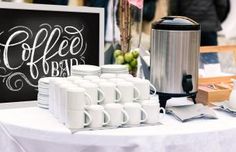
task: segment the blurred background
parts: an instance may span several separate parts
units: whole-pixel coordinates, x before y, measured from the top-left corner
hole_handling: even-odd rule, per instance
[[[190,17],[201,24],[202,29],[201,46],[236,45],[236,1],[234,0],[165,0],[143,0],[143,6],[138,13],[139,21],[137,27],[138,27],[137,34],[141,36],[133,36],[135,42],[139,43],[135,45],[143,50],[150,50],[150,36],[151,26],[152,22],[157,20],[165,16],[170,15],[178,15]],[[118,0],[1,0],[4,1],[18,3],[37,3],[46,4],[61,5],[78,6],[101,7],[105,9],[105,52],[110,49],[115,49],[114,45],[120,40],[120,36],[119,29],[116,22]],[[224,70],[231,72],[236,73],[236,55],[235,51],[225,53],[213,53],[213,55],[204,57],[203,60],[207,60],[206,63],[220,63]],[[107,60],[107,63],[114,61]],[[111,53],[106,56],[111,56]]]

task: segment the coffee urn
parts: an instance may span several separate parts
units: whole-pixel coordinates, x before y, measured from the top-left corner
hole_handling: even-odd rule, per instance
[[[188,97],[192,98],[194,104],[196,96],[198,83],[198,65],[200,42],[200,25],[196,22],[189,18],[181,16],[167,16],[152,24],[151,39],[151,54],[150,81],[156,88],[159,96],[160,106],[165,107],[167,100],[174,97]]]

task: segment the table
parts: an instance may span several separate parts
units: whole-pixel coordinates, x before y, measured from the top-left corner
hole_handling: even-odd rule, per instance
[[[59,123],[57,121],[47,110],[36,107],[29,107],[25,108],[9,109],[0,110],[0,152],[127,152],[197,152],[235,152],[236,148],[236,118],[230,116],[224,112],[216,111],[216,115],[220,118],[216,120],[207,120],[199,119],[184,123],[177,121],[171,116],[167,116],[162,120],[163,125],[131,128],[126,128],[92,131],[82,131],[72,134],[70,132],[66,127]]]

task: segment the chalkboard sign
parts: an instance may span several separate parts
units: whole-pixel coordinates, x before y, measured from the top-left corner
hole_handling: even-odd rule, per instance
[[[103,53],[104,45],[104,16],[103,9],[99,8],[79,7],[57,6],[51,5],[29,4],[22,4],[2,2],[0,4],[0,102],[7,102],[20,101],[35,100],[37,97],[37,87],[39,78],[47,76],[58,76],[63,77],[69,75],[71,65],[84,64],[101,65],[104,61]]]

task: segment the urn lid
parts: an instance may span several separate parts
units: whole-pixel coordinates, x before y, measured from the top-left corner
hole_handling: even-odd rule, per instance
[[[183,30],[200,30],[200,24],[199,24],[193,20],[187,17],[181,16],[166,16],[168,17],[164,17],[157,21],[152,24],[152,29],[165,30]]]

